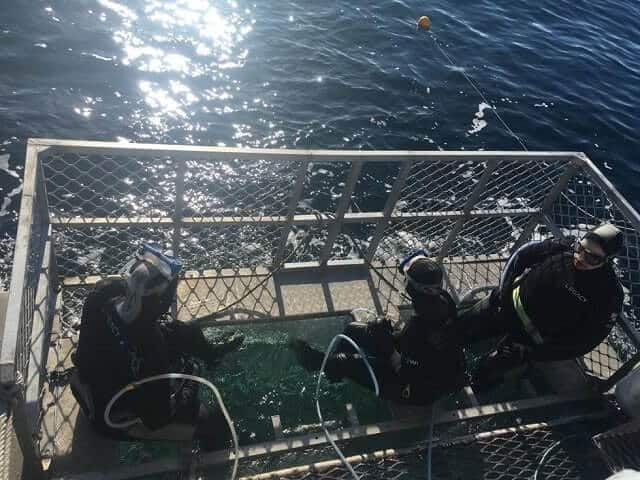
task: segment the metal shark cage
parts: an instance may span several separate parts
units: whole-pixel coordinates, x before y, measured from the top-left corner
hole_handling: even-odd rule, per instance
[[[614,263],[625,289],[624,314],[606,341],[578,362],[584,372],[601,380],[605,391],[637,363],[640,340],[640,217],[584,154],[567,152],[483,152],[290,150],[153,145],[36,139],[28,141],[22,198],[10,290],[0,350],[0,478],[43,478],[43,460],[55,462],[61,440],[73,427],[77,409],[64,399],[53,374],[69,366],[75,342],[72,332],[79,322],[83,299],[98,280],[115,274],[143,241],[151,241],[172,249],[186,264],[172,313],[180,320],[219,324],[335,314],[363,305],[393,316],[404,302],[396,267],[398,260],[414,248],[425,248],[444,265],[449,290],[456,300],[495,284],[510,252],[526,241],[557,236],[577,236],[603,221],[612,222],[625,233],[625,249]],[[532,472],[526,445],[545,445],[554,439],[548,423],[517,426],[513,423],[483,434],[466,435],[455,441],[435,443],[435,466],[474,443],[497,470],[488,469],[484,478],[529,478]],[[416,447],[363,454],[354,460],[360,471],[376,478],[400,478],[424,452]],[[436,420],[449,423],[547,405],[545,398],[532,398],[500,407],[479,408],[472,392],[467,391],[468,409],[442,413]],[[258,471],[252,478],[347,478],[340,464],[329,462],[286,469],[265,476]],[[326,444],[319,435],[243,448],[245,458]],[[179,462],[167,462],[103,478],[131,478],[145,474],[180,470]],[[373,429],[354,424],[352,429],[336,434],[341,439],[365,438]],[[572,465],[555,462],[554,478],[573,478]],[[375,431],[398,431],[416,425],[400,419]],[[209,454],[199,464],[213,465],[229,456]],[[322,281],[333,276],[345,280],[338,284]],[[522,464],[518,474],[509,463]]]

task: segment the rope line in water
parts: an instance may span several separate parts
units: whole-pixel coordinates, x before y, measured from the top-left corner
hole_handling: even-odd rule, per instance
[[[463,68],[459,67],[440,45],[435,35],[431,34],[431,37],[434,43],[443,56],[446,58],[450,65],[460,72],[470,85],[479,95],[486,104],[489,105],[495,115],[509,133],[516,139],[523,149],[524,151],[528,151],[527,147],[517,134],[513,131],[499,113],[496,107],[490,102],[486,98],[480,89],[465,72]]]

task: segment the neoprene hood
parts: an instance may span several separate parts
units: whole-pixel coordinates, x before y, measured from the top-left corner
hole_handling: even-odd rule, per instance
[[[624,244],[623,233],[618,228],[611,224],[605,223],[595,228],[586,234],[585,238],[598,243],[608,257],[614,256],[620,252]]]

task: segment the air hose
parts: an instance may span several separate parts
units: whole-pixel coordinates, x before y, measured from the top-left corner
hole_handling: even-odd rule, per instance
[[[375,374],[366,356],[358,345],[349,336],[342,334],[338,334],[331,341],[325,353],[318,378],[315,395],[315,400],[316,408],[321,427],[323,430],[327,439],[335,450],[342,462],[351,474],[355,480],[360,480],[360,478],[346,459],[342,452],[333,439],[325,425],[319,402],[319,397],[321,382],[328,359],[334,348],[337,341],[341,339],[345,340],[352,345],[361,356],[369,372],[373,382],[376,396],[379,396],[379,385]]]
[[[232,436],[234,447],[234,463],[231,480],[235,480],[237,474],[239,459],[239,443],[233,422],[225,406],[221,396],[217,388],[209,381],[201,377],[187,374],[177,373],[166,373],[152,376],[130,383],[116,393],[108,403],[105,409],[104,416],[104,421],[110,428],[121,429],[128,428],[136,424],[141,423],[140,419],[117,423],[112,422],[110,418],[111,409],[118,399],[125,394],[144,384],[160,380],[175,379],[180,379],[192,381],[199,383],[209,388],[213,393],[228,424]]]
[[[531,476],[532,480],[538,480],[540,472],[542,468],[546,463],[550,457],[551,453],[559,446],[564,442],[571,439],[582,436],[582,434],[571,434],[557,441],[548,448],[544,452],[536,468],[532,477]]]

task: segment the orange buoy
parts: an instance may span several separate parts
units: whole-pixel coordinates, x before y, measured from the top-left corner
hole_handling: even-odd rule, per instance
[[[432,24],[431,19],[427,16],[421,16],[418,20],[418,21],[417,25],[419,29],[424,30],[428,30],[430,29]]]

